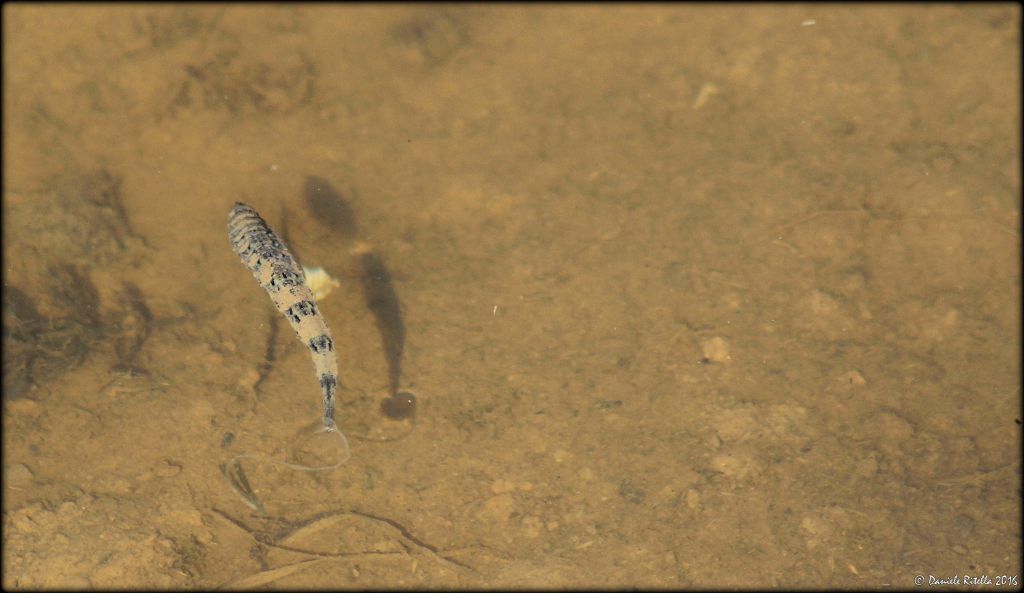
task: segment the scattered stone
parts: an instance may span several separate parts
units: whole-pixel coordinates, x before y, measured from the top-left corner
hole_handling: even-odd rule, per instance
[[[22,488],[30,484],[33,479],[33,474],[29,468],[25,465],[20,463],[16,463],[5,467],[4,476],[5,486],[13,488]]]
[[[703,356],[702,360],[705,362],[714,362],[721,363],[731,360],[728,343],[723,337],[714,337],[704,341],[702,346],[703,352]]]
[[[844,383],[852,385],[861,386],[866,384],[866,380],[859,372],[855,370],[851,370],[840,377],[840,381]]]

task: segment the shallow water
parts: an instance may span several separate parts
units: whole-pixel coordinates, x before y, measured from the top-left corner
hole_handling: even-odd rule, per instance
[[[1015,6],[582,6],[478,7],[70,6],[6,5],[4,116],[4,587],[19,587],[799,587],[909,587],[915,577],[1020,575],[1020,347],[1019,9]],[[265,464],[246,465],[244,477],[265,514],[246,504],[225,481],[221,465],[240,453],[292,456],[291,443],[321,412],[309,354],[229,247],[225,218],[238,199],[252,204],[283,234],[304,266],[321,266],[341,284],[318,304],[334,336],[342,382],[337,421],[351,441],[352,458],[337,471],[313,474]],[[345,206],[312,205],[303,192],[311,175],[332,184]],[[372,298],[383,269],[398,300],[384,325]],[[399,415],[385,402],[396,387],[416,397]],[[355,219],[322,224],[332,210]]]

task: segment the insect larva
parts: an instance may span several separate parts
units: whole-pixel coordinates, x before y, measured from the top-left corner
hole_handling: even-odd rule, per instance
[[[336,430],[334,419],[334,402],[338,384],[338,370],[332,337],[318,308],[312,292],[306,283],[303,270],[284,243],[254,209],[243,203],[237,202],[231,212],[228,221],[229,240],[233,249],[268,294],[277,308],[289,322],[302,342],[309,348],[322,393],[324,412],[323,419],[324,429],[329,432]]]

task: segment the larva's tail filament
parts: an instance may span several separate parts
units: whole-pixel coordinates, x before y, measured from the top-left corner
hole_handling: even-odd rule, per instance
[[[242,500],[245,504],[261,515],[267,514],[266,509],[254,489],[250,484],[241,464],[243,460],[252,460],[254,463],[287,468],[293,470],[307,472],[325,472],[339,468],[350,458],[351,454],[347,438],[332,422],[328,427],[325,420],[325,426],[311,431],[307,428],[300,432],[292,448],[295,454],[302,453],[311,457],[320,457],[321,452],[315,450],[324,450],[334,456],[333,462],[319,463],[315,461],[288,461],[260,453],[243,453],[232,458],[222,466],[222,472],[230,487]]]

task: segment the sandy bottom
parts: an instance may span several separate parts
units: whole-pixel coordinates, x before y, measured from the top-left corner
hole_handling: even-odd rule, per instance
[[[4,588],[655,587],[910,587],[915,579],[1020,578],[1020,336],[1019,7],[775,6],[341,7],[5,5],[3,580]],[[265,459],[328,464],[336,451],[299,444],[320,415],[320,395],[308,353],[228,246],[226,219],[236,199],[250,203],[287,236],[303,265],[321,267],[340,283],[319,305],[335,337],[342,384],[337,421],[350,440],[352,459],[333,472],[297,472]],[[377,324],[350,237],[302,197],[309,174],[329,180],[356,216],[359,237],[386,263],[404,326],[401,388],[415,395],[415,415],[391,418],[380,407],[388,388],[387,334]],[[230,458],[252,453],[231,480],[222,473]]]

